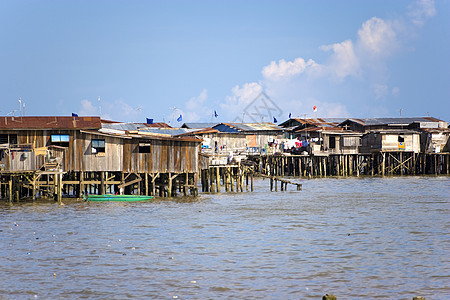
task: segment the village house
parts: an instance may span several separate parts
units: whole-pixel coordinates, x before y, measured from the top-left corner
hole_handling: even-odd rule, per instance
[[[55,174],[63,174],[62,182],[73,195],[79,196],[83,193],[134,193],[152,195],[156,193],[171,195],[175,184],[183,184],[184,188],[195,189],[198,172],[198,153],[201,140],[189,137],[173,137],[169,135],[148,133],[143,130],[152,127],[145,124],[129,124],[104,121],[97,117],[73,117],[55,116],[53,117],[0,117],[0,165],[2,174],[12,175],[21,173],[29,175],[23,176],[19,180],[28,180],[35,190],[43,187],[48,188],[49,184],[43,184],[42,179],[56,181]],[[156,126],[166,128],[162,124]],[[7,184],[2,180],[2,186]],[[32,173],[22,173],[27,171]]]
[[[448,123],[438,119],[430,117],[420,117],[414,118],[411,117],[407,118],[378,118],[356,119],[347,119],[338,126],[363,133],[362,140],[361,153],[365,153],[391,151],[401,151],[417,153],[421,152],[444,151],[449,134],[448,128]]]

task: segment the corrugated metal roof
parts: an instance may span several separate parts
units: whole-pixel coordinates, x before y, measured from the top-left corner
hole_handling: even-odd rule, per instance
[[[145,132],[159,134],[167,134],[173,136],[180,135],[189,132],[193,131],[185,128],[142,128],[138,131],[141,132]]]
[[[345,118],[292,118],[280,124],[283,127],[289,124],[291,129],[294,128],[298,127],[299,125],[293,124],[291,123],[305,124],[314,125],[312,126],[321,127],[334,127],[343,122],[347,119]]]
[[[141,129],[154,128],[158,129],[159,128],[171,128],[170,126],[165,123],[161,122],[157,123],[150,124],[142,123],[102,123],[102,128],[109,129],[119,130],[128,131],[132,131]]]
[[[59,116],[25,116],[23,117],[0,117],[0,129],[34,129],[38,130],[42,129],[100,129],[102,126],[100,117],[81,117]]]
[[[178,136],[195,135],[209,134],[218,133],[219,131],[215,129],[211,128],[204,128],[200,129],[188,129],[187,128],[188,132],[178,135]]]
[[[142,123],[142,124],[147,127],[158,128],[172,128],[171,126],[163,122],[156,122],[152,124]]]
[[[360,118],[362,119],[356,118],[352,118],[348,119],[348,121],[353,122],[360,124],[364,126],[385,125],[402,125],[406,126],[413,123],[420,122],[440,122],[441,120],[435,118],[429,117],[405,117],[403,118]]]
[[[181,128],[198,129],[211,128],[220,123],[216,123],[212,122],[214,123],[184,123],[181,127]]]
[[[247,132],[254,131],[281,131],[284,129],[272,123],[222,123],[212,127],[217,129],[220,125],[224,125],[238,130],[239,131],[243,131]]]
[[[145,125],[141,124],[131,123],[103,123],[102,126],[102,128],[107,129],[119,130],[126,131],[132,131],[137,130],[140,128],[145,127],[146,129]]]

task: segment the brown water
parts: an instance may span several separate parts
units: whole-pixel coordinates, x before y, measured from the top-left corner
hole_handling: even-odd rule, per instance
[[[130,299],[320,299],[325,293],[333,293],[340,299],[410,299],[414,296],[423,296],[429,299],[450,299],[450,177],[400,177],[383,178],[316,179],[303,181],[303,191],[269,192],[269,180],[256,180],[254,193],[205,194],[198,197],[157,201],[149,203],[85,202],[66,200],[64,207],[52,202],[23,203],[11,205],[0,201],[0,299]]]

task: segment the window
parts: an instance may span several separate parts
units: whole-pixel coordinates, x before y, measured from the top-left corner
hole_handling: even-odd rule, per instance
[[[0,134],[0,144],[17,144],[17,134]]]
[[[398,142],[403,143],[404,141],[404,136],[398,136]]]
[[[356,147],[360,145],[360,138],[358,137],[343,137],[343,146],[346,147]]]
[[[139,153],[152,153],[150,152],[151,150],[151,144],[149,143],[139,143],[139,145],[138,149]]]
[[[92,153],[105,153],[105,140],[103,139],[92,139]]]
[[[330,136],[329,139],[329,148],[331,149],[335,149],[336,147],[336,138],[334,136]]]
[[[51,144],[53,145],[57,145],[65,147],[68,147],[69,145],[69,135],[67,134],[53,134],[55,135],[51,135]]]

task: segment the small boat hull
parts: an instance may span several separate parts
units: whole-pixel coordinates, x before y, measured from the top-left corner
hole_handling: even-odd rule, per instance
[[[128,202],[149,201],[150,201],[155,197],[151,196],[133,195],[115,195],[109,194],[107,195],[88,195],[84,196],[84,200],[87,201],[111,201]]]

